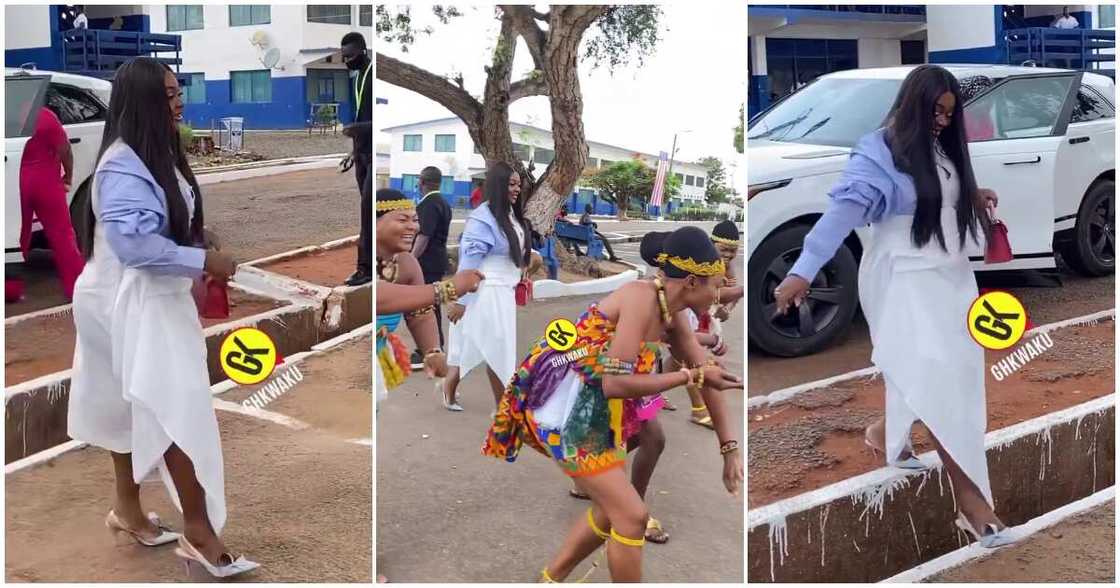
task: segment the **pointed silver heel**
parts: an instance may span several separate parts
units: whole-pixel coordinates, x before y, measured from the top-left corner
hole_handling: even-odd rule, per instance
[[[989,523],[985,525],[985,534],[981,535],[961,512],[958,512],[955,522],[957,527],[968,534],[985,548],[996,548],[1014,543],[1019,539],[1012,531],[1010,527],[1005,527],[1001,530],[996,528],[994,524]]]
[[[913,470],[922,470],[927,468],[927,465],[915,456],[911,445],[908,442],[904,451],[909,457],[899,460],[886,460],[886,465],[902,469]],[[865,430],[864,444],[877,456],[882,453],[885,457],[885,451],[872,443]]]
[[[144,537],[137,532],[128,528],[119,520],[114,511],[110,510],[105,519],[105,525],[117,538],[126,537],[144,546],[155,547],[173,542],[179,539],[180,534],[175,532],[170,528],[162,524],[155,512],[148,512],[148,518],[161,533],[157,536],[152,538]]]

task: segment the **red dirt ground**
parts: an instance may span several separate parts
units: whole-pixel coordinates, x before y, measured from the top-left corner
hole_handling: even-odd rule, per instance
[[[73,360],[75,333],[72,313],[69,309],[59,314],[42,316],[5,325],[5,387],[70,368]],[[202,319],[203,328],[217,324],[262,313],[287,304],[255,296],[236,290],[230,290],[230,319]]]
[[[882,456],[876,459],[864,445],[862,438],[865,427],[883,414],[883,390],[882,379],[855,380],[800,394],[786,402],[748,411],[748,508],[754,508],[831,484],[882,467]],[[987,371],[988,432],[1080,404],[1114,391],[1115,321],[1107,320],[1095,325],[1082,325],[1055,330],[1049,333],[1054,345],[1010,376],[998,382]],[[934,449],[926,430],[920,425],[914,428],[913,445],[917,453]],[[987,352],[988,367],[1008,355],[1011,351]]]
[[[345,279],[351,275],[355,270],[357,250],[354,246],[344,246],[325,251],[308,254],[280,261],[267,263],[260,266],[262,269],[320,285],[332,287],[342,285]]]

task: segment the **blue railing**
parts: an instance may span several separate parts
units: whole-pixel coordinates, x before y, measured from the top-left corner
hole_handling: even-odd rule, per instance
[[[926,7],[921,5],[760,5],[757,7],[773,7],[800,10],[814,10],[840,12],[850,12],[874,14],[926,15]]]
[[[1032,62],[1038,66],[1083,70],[1114,76],[1114,70],[1102,68],[1103,63],[1115,63],[1115,55],[1103,52],[1107,49],[1115,49],[1115,31],[1095,29],[1063,29],[1036,27],[1006,30],[1007,54],[1007,63],[1014,65],[1019,65],[1025,62]]]
[[[111,77],[118,67],[130,59],[140,56],[150,56],[171,67],[177,72],[182,62],[180,55],[182,48],[180,35],[94,29],[73,29],[59,33],[62,41],[62,67],[64,71],[99,77]],[[173,53],[175,57],[159,57],[159,53]]]

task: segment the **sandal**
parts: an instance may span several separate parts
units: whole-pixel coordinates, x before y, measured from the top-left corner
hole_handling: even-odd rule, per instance
[[[690,419],[691,423],[714,430],[714,426],[710,414],[706,415],[702,418],[697,418],[694,414],[701,412],[706,412],[707,410],[706,404],[699,407],[692,407],[693,414]]]
[[[574,498],[584,500],[590,500],[590,497],[575,487],[571,487],[569,490],[569,495]]]
[[[674,411],[678,410],[678,407],[670,402],[668,398],[663,395],[663,409],[669,411]]]
[[[659,544],[665,544],[669,539],[669,535],[662,527],[659,521],[651,516],[648,520],[645,533],[645,537],[648,541]]]

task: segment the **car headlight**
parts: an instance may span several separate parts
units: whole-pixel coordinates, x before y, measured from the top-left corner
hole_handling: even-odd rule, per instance
[[[752,185],[748,185],[748,194],[747,198],[748,202],[756,195],[764,191],[785,187],[791,183],[792,178],[775,181]]]

